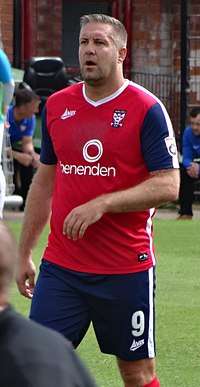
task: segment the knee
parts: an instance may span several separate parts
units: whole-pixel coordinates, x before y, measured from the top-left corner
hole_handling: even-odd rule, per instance
[[[134,361],[124,361],[120,359],[118,359],[118,364],[121,376],[125,387],[142,387],[149,384],[155,376],[155,363],[154,359],[145,359]]]

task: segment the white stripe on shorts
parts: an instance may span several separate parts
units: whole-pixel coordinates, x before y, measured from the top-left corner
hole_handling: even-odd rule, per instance
[[[153,267],[149,269],[149,324],[148,343],[148,350],[149,358],[154,358],[155,356],[154,336],[154,311],[153,313],[154,305],[153,299],[154,285],[154,276]]]

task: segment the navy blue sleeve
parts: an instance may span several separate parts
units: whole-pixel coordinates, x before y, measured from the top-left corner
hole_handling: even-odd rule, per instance
[[[164,169],[179,168],[179,163],[178,161],[176,144],[173,130],[171,122],[167,112],[163,105],[157,103],[148,110],[146,115],[142,126],[141,133],[141,143],[143,156],[147,166],[148,170],[152,172]]]
[[[42,138],[41,145],[40,160],[42,163],[52,165],[57,163],[57,158],[55,154],[52,142],[49,134],[47,129],[46,118],[46,108],[44,108],[42,112],[42,118],[41,122],[42,126]]]

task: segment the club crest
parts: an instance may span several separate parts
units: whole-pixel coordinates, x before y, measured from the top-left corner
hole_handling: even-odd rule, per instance
[[[126,110],[114,110],[113,116],[112,119],[111,126],[115,128],[122,127],[126,114]]]

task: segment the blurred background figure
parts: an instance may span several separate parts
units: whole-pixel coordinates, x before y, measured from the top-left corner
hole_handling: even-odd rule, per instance
[[[24,208],[28,191],[30,185],[35,171],[39,164],[39,154],[34,151],[33,138],[36,126],[36,120],[35,113],[37,113],[39,108],[40,100],[37,94],[27,85],[23,84],[17,88],[15,93],[14,104],[9,107],[7,115],[9,126],[10,139],[12,148],[12,153],[14,161],[14,174],[15,194],[23,197],[23,203],[20,209],[23,210]]]
[[[2,213],[5,200],[6,188],[6,182],[1,163],[2,161],[2,153],[3,139],[5,123],[5,119],[8,107],[12,99],[14,90],[14,81],[12,75],[11,66],[7,56],[1,47],[0,50],[0,219],[3,215]]]
[[[195,183],[200,177],[200,107],[196,107],[191,110],[190,115],[190,124],[185,130],[183,134],[182,149],[182,164],[180,169],[181,173],[181,181],[179,197],[180,208],[179,212],[180,214],[178,218],[180,220],[186,220],[192,219],[193,215],[192,207],[194,199],[194,193]]]
[[[1,364],[0,381],[0,386],[11,387],[22,387],[33,386],[42,387],[46,386],[51,387],[96,387],[72,348],[71,344],[61,335],[55,332],[21,316],[9,305],[9,289],[15,273],[17,259],[16,250],[17,252],[16,243],[7,226],[0,220],[0,360]]]

